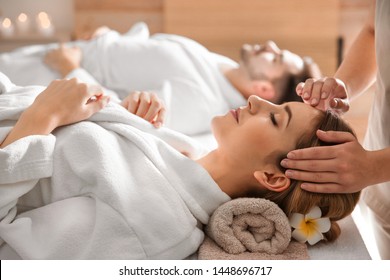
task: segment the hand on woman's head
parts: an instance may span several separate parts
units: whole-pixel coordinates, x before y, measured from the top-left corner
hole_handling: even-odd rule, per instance
[[[305,190],[300,186],[309,178],[306,176],[295,177],[287,174],[287,177],[291,179],[291,185],[287,190],[281,193],[269,192],[264,197],[271,200],[280,206],[288,216],[295,213],[307,214],[312,207],[316,206],[320,207],[324,216],[329,218],[332,225],[330,230],[324,234],[325,239],[329,241],[335,240],[340,235],[340,229],[336,222],[351,213],[359,200],[360,192],[356,188],[354,193],[347,193],[343,194],[333,193],[329,194],[325,193],[313,193]],[[318,156],[319,149],[327,152],[323,153],[333,159],[337,158],[337,154],[331,154],[327,148],[334,148],[337,142],[335,138],[328,137],[328,140],[318,136],[317,130],[327,131],[334,130],[330,134],[336,133],[345,137],[352,143],[357,143],[356,137],[351,127],[338,115],[328,110],[323,115],[314,129],[311,134],[307,135],[298,142],[294,153],[298,153],[306,148],[312,147],[317,150],[316,155]],[[324,183],[323,179],[328,180],[329,177],[336,178],[344,178],[349,180],[349,174],[336,174],[339,170],[344,171],[354,165],[347,165],[336,161],[329,164],[325,164],[325,166],[331,166],[331,170],[327,169],[326,172],[318,173],[310,177],[319,179]],[[322,170],[324,164],[317,160],[306,159],[302,161],[303,166],[316,170]],[[285,168],[290,168],[292,161],[284,159],[280,164]],[[342,151],[343,155],[351,151],[358,152],[355,145],[348,146],[348,152]],[[332,147],[323,147],[328,145]]]
[[[317,134],[320,140],[331,143],[338,143],[338,145],[322,147],[315,147],[293,151],[288,154],[288,159],[284,159],[282,163],[285,168],[289,168],[288,173],[289,178],[297,180],[306,181],[301,187],[308,191],[326,193],[351,193],[359,191],[368,186],[374,184],[375,172],[376,166],[373,165],[370,160],[372,153],[364,149],[354,135],[348,132],[334,131],[318,131]]]

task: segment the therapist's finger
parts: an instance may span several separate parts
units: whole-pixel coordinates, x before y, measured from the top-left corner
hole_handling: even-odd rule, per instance
[[[313,83],[311,95],[309,104],[316,107],[319,103],[321,97],[321,93],[323,84],[323,81],[322,80],[318,80]]]
[[[343,149],[343,147],[339,145],[334,145],[332,146],[327,146],[313,147],[302,149],[292,151],[287,154],[287,158],[292,159],[298,160],[311,159],[328,159],[335,158],[339,153],[340,149]],[[317,135],[320,140],[327,142],[340,144],[348,142],[356,141],[356,139],[352,134],[348,132],[338,131],[327,131],[317,130]]]
[[[304,82],[300,82],[297,86],[296,88],[296,92],[298,96],[302,96],[303,92],[303,89],[305,84]]]
[[[321,99],[326,99],[334,92],[338,85],[337,84],[336,80],[333,78],[327,78],[329,79],[325,79],[325,80],[322,87],[321,92]]]
[[[332,172],[337,171],[336,166],[336,165],[333,160],[334,159],[316,160],[299,160],[283,159],[280,164],[285,168],[287,169],[291,169],[304,171],[317,172]]]
[[[337,181],[338,177],[337,173],[333,172],[311,172],[295,170],[290,170],[290,169],[285,172],[286,176],[291,179],[308,182],[319,183],[332,183]]]
[[[331,143],[344,143],[349,142],[356,141],[355,137],[352,133],[343,131],[329,131],[317,130],[316,134],[320,140]],[[332,146],[332,148],[335,147],[337,148],[337,146]]]
[[[341,114],[346,112],[349,110],[350,106],[348,100],[337,98],[335,98],[331,100],[329,104],[330,104],[331,109],[336,111],[337,112]]]
[[[333,148],[336,146],[319,146],[317,147],[313,147],[302,149],[294,150],[288,153],[287,156],[288,159],[301,160],[318,159],[316,160],[325,159],[329,159],[334,158],[337,154],[337,149]]]
[[[305,82],[305,83],[302,90],[302,98],[305,100],[310,100],[312,92],[312,88],[314,83],[314,79],[307,79]]]

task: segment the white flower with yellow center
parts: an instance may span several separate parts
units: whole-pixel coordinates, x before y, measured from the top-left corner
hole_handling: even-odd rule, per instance
[[[317,206],[315,206],[305,215],[298,213],[294,213],[290,216],[289,221],[291,226],[296,229],[292,233],[292,237],[299,242],[303,243],[307,241],[311,245],[313,245],[324,238],[322,233],[324,233],[330,230],[331,224],[329,218],[321,218],[322,214],[321,209]]]

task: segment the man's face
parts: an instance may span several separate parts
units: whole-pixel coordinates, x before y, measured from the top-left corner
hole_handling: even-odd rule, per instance
[[[241,50],[241,59],[240,64],[246,71],[252,80],[263,80],[272,81],[286,77],[291,74],[295,74],[301,71],[303,65],[303,61],[301,57],[286,50],[281,50],[273,41],[269,41],[262,45],[252,45],[244,44]]]

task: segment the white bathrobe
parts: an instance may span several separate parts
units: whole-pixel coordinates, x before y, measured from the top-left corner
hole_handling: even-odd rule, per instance
[[[149,36],[148,26],[139,22],[124,35],[111,31],[102,36],[90,41],[80,41],[73,43],[81,48],[83,53],[82,68],[69,74],[67,78],[76,77],[87,83],[96,83],[105,87],[108,94],[117,94],[121,100],[134,90],[149,90],[156,91],[160,98],[164,100],[168,110],[166,127],[190,135],[197,135],[210,132],[210,126],[211,120],[214,116],[226,113],[230,109],[245,105],[246,101],[242,95],[233,87],[220,70],[221,66],[237,67],[237,63],[226,57],[211,52],[193,40],[181,36],[166,34],[156,34]],[[57,45],[48,45],[44,46],[36,46],[20,49],[14,52],[0,55],[0,69],[14,82],[19,85],[25,85],[36,84],[45,85],[58,76],[45,66],[42,61],[43,53]]]
[[[205,236],[199,225],[207,223],[210,216],[217,207],[230,199],[216,184],[205,170],[194,161],[182,155],[183,151],[197,158],[207,152],[187,137],[164,128],[157,130],[145,121],[129,113],[118,105],[111,104],[88,120],[57,129],[51,135],[25,137],[0,150],[0,259],[184,259],[195,252]],[[4,139],[22,111],[43,88],[38,87],[22,88],[15,86],[0,72],[0,142]]]

